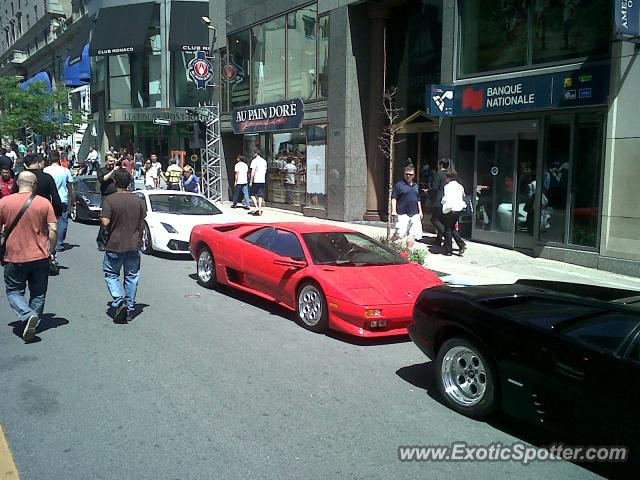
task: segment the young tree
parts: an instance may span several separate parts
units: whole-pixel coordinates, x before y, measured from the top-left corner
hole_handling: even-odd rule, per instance
[[[392,216],[391,214],[392,210],[392,195],[394,180],[393,176],[394,172],[395,156],[395,145],[401,143],[396,136],[400,128],[398,120],[400,116],[401,109],[397,108],[395,98],[397,91],[396,86],[386,90],[383,97],[383,112],[388,123],[379,138],[380,141],[379,146],[388,163],[388,186],[387,199],[388,203],[387,208],[388,213],[387,220],[387,242],[390,242],[392,236],[391,232]]]
[[[0,77],[0,134],[4,137],[16,138],[20,136],[20,130],[25,127],[30,127],[44,138],[50,140],[67,136],[78,130],[83,123],[83,116],[81,110],[72,108],[69,101],[69,90],[65,87],[59,87],[53,92],[48,90],[44,82],[35,82],[26,89],[19,87],[19,77]]]

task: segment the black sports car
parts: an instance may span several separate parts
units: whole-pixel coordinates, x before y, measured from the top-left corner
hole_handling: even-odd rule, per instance
[[[77,176],[73,183],[74,189],[74,193],[71,197],[69,209],[69,216],[74,221],[99,221],[101,210],[102,197],[100,191],[100,185],[96,176]]]
[[[609,441],[632,446],[638,446],[638,400],[640,396],[640,292],[557,282],[523,280],[515,284],[463,287],[439,286],[424,290],[417,300],[409,333],[414,342],[434,363],[439,393],[451,408],[470,417],[483,417],[497,409],[530,422],[580,433],[580,438]]]

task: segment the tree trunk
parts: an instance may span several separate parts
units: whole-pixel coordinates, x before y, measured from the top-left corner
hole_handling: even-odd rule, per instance
[[[391,124],[390,131],[389,163],[388,204],[387,209],[388,213],[387,224],[387,242],[390,243],[391,237],[391,224],[393,220],[392,215],[392,202],[393,180],[393,175],[395,154],[394,150],[395,142],[395,133],[393,129],[395,127]]]

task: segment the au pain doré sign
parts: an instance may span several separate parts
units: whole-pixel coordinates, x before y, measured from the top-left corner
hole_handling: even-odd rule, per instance
[[[245,134],[271,131],[300,129],[304,116],[304,102],[300,99],[293,99],[280,102],[236,108],[232,111],[231,123],[234,133],[239,134]]]

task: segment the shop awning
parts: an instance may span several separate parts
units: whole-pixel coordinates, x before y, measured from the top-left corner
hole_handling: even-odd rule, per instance
[[[43,82],[47,91],[52,92],[52,84],[51,79],[48,73],[43,71],[44,72],[40,72],[24,81],[19,86],[23,89],[27,89],[36,82]]]
[[[146,40],[148,36],[148,31],[155,3],[149,2],[100,9],[94,27],[89,50],[90,56],[115,55],[140,52],[144,51]]]
[[[173,51],[186,51],[209,50],[209,35],[208,30],[200,18],[204,16],[209,16],[209,2],[172,1],[171,5],[171,21],[169,39],[169,49]]]
[[[64,84],[70,87],[74,87],[91,84],[90,67],[89,46],[87,43],[83,50],[79,61],[72,63],[71,60],[72,60],[71,56],[67,57],[64,64],[63,75]]]
[[[95,17],[92,15],[85,19],[85,23],[79,29],[74,39],[69,52],[69,64],[72,65],[81,61],[85,47],[89,42],[91,30],[94,24]]]

